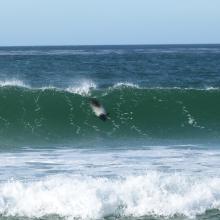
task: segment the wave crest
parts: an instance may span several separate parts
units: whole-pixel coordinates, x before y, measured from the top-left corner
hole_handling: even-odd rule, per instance
[[[30,88],[30,86],[26,84],[21,80],[17,79],[11,79],[9,80],[0,80],[0,87],[4,87],[8,86],[19,87]]]
[[[112,88],[123,88],[127,87],[134,88],[141,88],[136,84],[128,82],[119,82],[115,84],[114,84]]]
[[[93,81],[87,80],[82,80],[84,81],[79,81],[77,84],[79,85],[74,85],[67,88],[66,91],[77,94],[85,96],[90,94],[92,90],[97,88],[97,86]]]

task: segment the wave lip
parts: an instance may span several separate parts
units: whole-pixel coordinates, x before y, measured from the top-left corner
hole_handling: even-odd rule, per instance
[[[31,86],[31,85],[24,82],[25,81],[20,79],[14,78],[10,79],[4,79],[0,80],[0,87],[15,87],[26,88],[36,90],[45,90],[47,89],[63,91],[62,90],[72,93],[78,94],[84,96],[90,94],[91,94],[92,90],[98,90],[96,89],[103,90],[125,89],[128,88],[132,89],[153,90],[176,90],[176,91],[180,90],[185,91],[189,90],[194,91],[219,91],[220,87],[208,86],[204,85],[203,87],[177,87],[179,86],[170,87],[158,86],[154,87],[142,86],[136,83],[134,83],[127,81],[114,83],[114,84],[110,86],[105,88],[99,87],[93,80],[87,79],[74,80],[69,86],[64,87],[51,84],[52,85]]]
[[[22,81],[23,80],[15,79],[12,79],[8,80],[0,80],[0,87],[4,87],[8,86],[19,87],[30,88],[30,86],[29,86]]]
[[[82,80],[84,81],[80,81],[77,83],[78,85],[69,86],[66,90],[66,91],[84,96],[89,95],[92,89],[96,89],[97,87],[97,86],[93,81],[87,80]]]
[[[139,176],[128,176],[124,178],[116,179],[111,179],[100,177],[99,178],[80,176],[58,176],[50,177],[41,181],[31,182],[12,181],[7,183],[1,183],[0,192],[0,215],[8,216],[42,217],[48,215],[58,215],[62,217],[88,219],[97,219],[109,216],[123,216],[127,217],[131,216],[138,217],[150,215],[169,217],[176,215],[185,216],[189,218],[193,218],[197,215],[202,214],[208,209],[220,209],[220,190],[219,192],[220,179],[208,177],[201,178],[176,174],[169,174],[152,171],[145,175]]]
[[[114,83],[113,88],[121,88],[125,87],[136,88],[141,88],[136,84],[128,82],[119,82],[115,84]]]

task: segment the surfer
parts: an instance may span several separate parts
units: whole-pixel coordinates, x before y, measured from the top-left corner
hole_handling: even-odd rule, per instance
[[[109,115],[106,111],[105,109],[97,99],[93,98],[91,98],[90,101],[90,105],[92,109],[96,116],[100,118],[102,121],[106,121],[107,120],[107,116]]]

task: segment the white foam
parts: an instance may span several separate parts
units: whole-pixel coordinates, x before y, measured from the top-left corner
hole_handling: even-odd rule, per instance
[[[137,88],[141,88],[136,84],[135,84],[128,82],[119,82],[115,84],[114,83],[113,88],[128,87]]]
[[[40,181],[30,182],[13,181],[0,184],[0,214],[6,216],[10,215],[15,216],[40,217],[47,215],[56,214],[63,217],[71,218],[80,218],[84,219],[89,218],[96,219],[111,215],[133,216],[137,217],[147,215],[172,216],[176,214],[183,215],[189,217],[194,217],[198,214],[204,213],[207,209],[220,208],[220,178],[212,178],[208,177],[198,178],[191,176],[186,176],[179,174],[167,174],[153,171],[141,176],[129,176],[119,179],[98,178],[81,176],[54,176]]]
[[[29,88],[29,86],[27,85],[22,81],[18,79],[12,79],[8,80],[0,80],[0,86],[2,87],[9,86],[13,86],[24,87]]]
[[[69,86],[66,90],[66,91],[77,94],[82,95],[89,95],[92,89],[96,89],[97,87],[95,83],[93,81],[89,80],[82,80],[75,83],[73,84],[75,85]]]
[[[55,90],[60,91],[64,90],[73,93],[86,96],[87,95],[89,95],[92,89],[96,89],[97,87],[95,83],[93,81],[89,80],[82,80],[76,81],[70,86],[69,86],[66,88],[65,89],[61,88],[51,85],[39,87],[32,87],[29,85],[25,84],[22,80],[16,79],[10,79],[6,80],[0,80],[0,87],[5,87],[9,86],[18,87],[22,87],[31,89],[42,90],[42,91],[47,90]]]
[[[210,87],[205,87],[205,90],[219,90],[219,87],[215,87],[209,86]]]

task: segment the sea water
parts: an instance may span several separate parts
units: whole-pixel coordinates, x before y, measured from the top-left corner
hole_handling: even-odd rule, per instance
[[[187,220],[192,219],[203,220],[207,219],[216,220],[220,219],[220,100],[220,45],[164,45],[140,46],[20,47],[0,47],[0,219],[106,219]],[[95,116],[89,105],[90,97],[99,100],[109,114],[108,120],[104,122]]]

